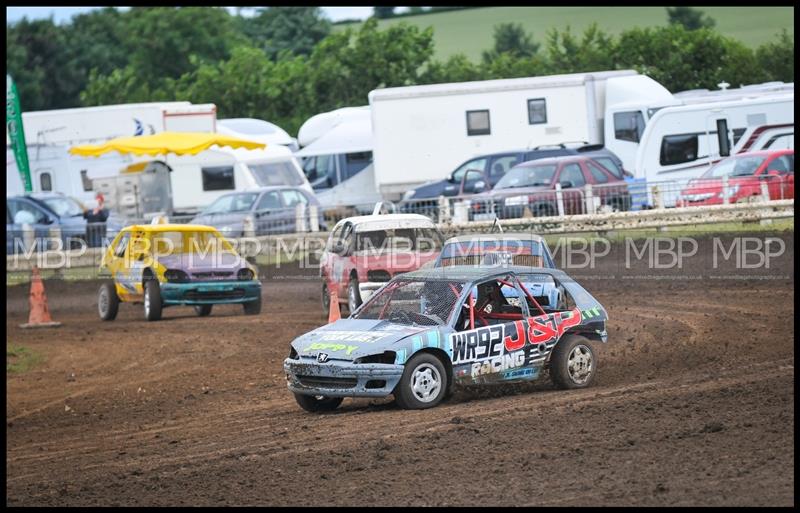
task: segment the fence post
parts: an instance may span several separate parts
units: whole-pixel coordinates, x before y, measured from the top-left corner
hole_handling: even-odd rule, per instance
[[[25,223],[22,226],[22,238],[24,246],[26,252],[30,250],[34,245],[35,241],[34,232],[32,225]]]
[[[560,183],[555,183],[556,196],[557,208],[558,216],[564,216],[564,208],[563,195],[562,188]]]
[[[594,202],[594,198],[591,184],[586,183],[585,188],[585,193],[584,197],[585,203],[585,207],[587,214],[595,214],[596,212]]]
[[[255,223],[253,215],[249,215],[244,217],[243,224],[243,232],[242,237],[255,237]]]
[[[722,180],[722,194],[723,204],[725,205],[729,204],[729,190],[728,175],[723,175]]]
[[[439,223],[449,223],[451,220],[450,204],[448,200],[444,195],[440,195],[438,199]]]
[[[653,199],[654,209],[663,209],[663,202],[661,192],[658,185],[653,185],[652,188]]]
[[[320,230],[319,225],[319,220],[318,205],[309,205],[309,214],[310,232],[316,232]]]
[[[308,230],[306,221],[305,210],[305,204],[299,202],[295,207],[296,220],[295,229],[296,232],[307,232]]]

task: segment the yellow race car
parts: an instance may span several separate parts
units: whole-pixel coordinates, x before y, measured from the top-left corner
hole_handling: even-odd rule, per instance
[[[101,285],[98,295],[98,311],[102,320],[115,320],[120,302],[143,303],[145,316],[148,321],[160,320],[163,307],[177,305],[193,306],[198,316],[208,316],[214,304],[242,303],[246,315],[258,315],[261,309],[261,284],[256,275],[256,269],[242,258],[231,245],[215,228],[201,225],[166,224],[134,225],[122,229],[107,249],[100,264],[112,274],[112,281]]]

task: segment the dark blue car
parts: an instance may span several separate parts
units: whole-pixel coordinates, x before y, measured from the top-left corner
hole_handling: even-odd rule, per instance
[[[470,195],[490,190],[508,171],[519,163],[546,158],[571,155],[583,155],[591,157],[597,162],[605,167],[615,176],[621,179],[630,174],[624,170],[621,160],[612,152],[601,145],[568,146],[564,144],[550,146],[542,146],[531,149],[502,152],[479,156],[466,161],[453,171],[447,179],[429,182],[407,192],[400,204],[401,211],[405,213],[420,213],[434,216],[437,210],[439,196],[449,197]]]

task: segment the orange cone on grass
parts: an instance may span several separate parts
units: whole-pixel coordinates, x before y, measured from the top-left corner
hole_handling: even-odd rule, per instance
[[[29,299],[30,303],[30,310],[28,323],[20,325],[21,328],[50,327],[60,326],[62,323],[52,321],[49,311],[43,283],[38,269],[35,265],[32,269],[31,287]]]
[[[331,281],[328,282],[329,302],[329,313],[328,322],[329,324],[341,319],[339,304],[338,295],[335,284]]]

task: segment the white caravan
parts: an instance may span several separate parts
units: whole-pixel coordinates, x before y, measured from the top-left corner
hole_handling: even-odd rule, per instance
[[[212,104],[193,105],[189,102],[166,102],[116,105],[58,110],[27,112],[22,115],[32,182],[34,192],[58,191],[89,203],[93,200],[95,193],[91,178],[118,174],[121,169],[134,162],[138,159],[114,152],[100,157],[79,157],[67,153],[71,146],[85,144],[99,144],[116,137],[147,135],[164,131],[188,131],[211,132],[216,131],[216,106]],[[24,189],[7,136],[7,195],[22,194]]]
[[[280,127],[272,123],[260,119],[248,118],[217,119],[217,132],[220,133],[244,139],[254,140],[268,145],[283,145],[295,152],[299,147],[297,139],[292,137],[284,130]]]
[[[301,127],[298,134],[298,142],[304,147],[294,154],[302,160],[303,169],[311,184],[321,205],[326,209],[343,208],[353,208],[362,213],[371,212],[374,204],[382,198],[376,187],[372,158],[373,140],[369,106],[344,108],[316,115],[308,119]]]
[[[683,183],[702,174],[711,164],[728,155],[765,149],[794,148],[794,94],[790,94],[688,105],[666,108],[655,113],[643,132],[636,159],[635,177],[644,179],[649,183],[667,181],[676,181]],[[665,206],[674,205],[674,193],[664,197]]]
[[[408,189],[427,181],[443,179],[459,164],[472,157],[489,153],[517,150],[574,141],[584,141],[591,144],[603,144],[621,158],[626,169],[632,169],[637,145],[635,139],[651,115],[660,108],[680,104],[669,91],[652,79],[633,70],[613,71],[377,89],[369,92],[374,140],[375,180],[378,190],[390,199],[395,199]]]

